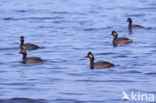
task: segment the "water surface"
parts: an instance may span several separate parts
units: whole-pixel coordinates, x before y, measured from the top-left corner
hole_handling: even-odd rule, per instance
[[[0,0],[0,10],[1,14],[0,21],[0,79],[0,103],[58,103],[121,103],[122,91],[129,93],[132,91],[146,93],[152,93],[156,95],[156,67],[156,51],[155,47],[156,43],[156,23],[155,25],[156,19],[156,5],[155,0],[77,0],[13,0]],[[37,56],[46,60],[48,62],[36,64],[21,64],[22,55],[18,54],[20,45],[19,38],[21,35],[25,36],[25,41],[39,45],[44,48],[33,51],[27,51],[29,56]],[[96,61],[101,60],[109,61],[117,65],[115,68],[107,69],[99,69],[91,70],[89,67],[89,60],[84,58],[90,50],[94,53]],[[117,47],[113,47],[112,42],[113,37],[110,35],[113,29],[118,32],[119,36],[131,38],[133,43],[126,45],[118,45]],[[129,17],[133,19],[134,24],[141,24],[147,28],[141,29],[134,29],[129,36],[127,18]]]

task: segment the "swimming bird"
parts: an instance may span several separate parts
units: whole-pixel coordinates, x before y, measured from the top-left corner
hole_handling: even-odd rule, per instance
[[[133,28],[145,28],[143,26],[139,25],[132,25],[132,19],[131,18],[127,18],[127,22],[129,22],[128,28],[130,29]]]
[[[108,68],[116,66],[115,65],[106,61],[104,61],[94,62],[94,55],[90,52],[88,52],[88,56],[87,54],[86,58],[90,58],[90,67],[91,69],[98,68]]]
[[[114,35],[113,44],[122,44],[131,43],[133,41],[131,39],[123,37],[118,38],[118,36],[117,32],[113,31],[112,32],[113,37]]]
[[[27,53],[25,49],[21,49],[19,53],[23,55],[22,61],[24,64],[27,63],[35,63],[44,62],[44,60],[38,57],[27,57]]]
[[[25,43],[24,45],[24,37],[22,35],[20,38],[21,45],[20,43],[20,48],[23,49],[21,48],[29,50],[34,50],[40,48],[38,45],[33,44],[29,43]]]

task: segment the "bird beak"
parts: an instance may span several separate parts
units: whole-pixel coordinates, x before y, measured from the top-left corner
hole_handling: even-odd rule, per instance
[[[85,56],[85,58],[88,58],[88,56]]]
[[[21,52],[18,52],[18,54],[21,54]]]

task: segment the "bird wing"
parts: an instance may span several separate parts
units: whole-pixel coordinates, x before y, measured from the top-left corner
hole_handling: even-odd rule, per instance
[[[102,65],[110,62],[104,61],[99,61],[94,63],[97,65]]]

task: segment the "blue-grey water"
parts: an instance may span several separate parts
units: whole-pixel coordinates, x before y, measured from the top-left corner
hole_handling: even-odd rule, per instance
[[[124,91],[129,94],[133,91],[136,93],[154,94],[156,99],[156,22],[156,4],[155,0],[0,0],[0,77],[0,103],[119,103],[124,102],[129,103],[129,101],[122,101],[121,99],[123,90]],[[20,50],[19,45],[20,45],[19,36],[25,36],[25,42],[37,44],[43,48],[32,51],[27,51],[29,57],[36,56],[46,60],[46,62],[37,64],[21,64],[22,55],[18,54]],[[106,69],[97,69],[91,70],[89,66],[89,59],[84,58],[90,50],[95,55],[95,61],[104,60],[114,63],[117,67]],[[125,45],[119,45],[113,48],[112,41],[113,38],[111,34],[112,30],[118,31],[119,36],[131,38],[133,43]],[[133,29],[132,33],[129,33],[127,19],[128,17],[132,18],[134,24],[140,24],[146,27],[143,29]]]

